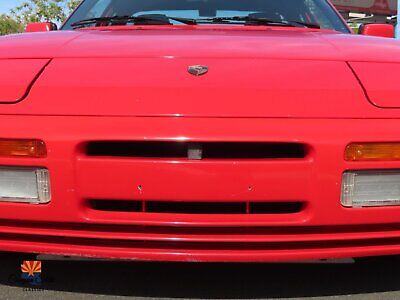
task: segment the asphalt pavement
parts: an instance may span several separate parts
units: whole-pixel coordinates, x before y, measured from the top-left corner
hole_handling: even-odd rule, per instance
[[[400,260],[375,260],[355,263],[351,260],[302,263],[270,264],[212,264],[190,263],[148,263],[140,262],[80,260],[65,258],[39,257],[42,261],[42,285],[35,287],[20,281],[20,265],[23,257],[19,255],[3,254],[0,257],[0,299],[131,299],[156,299],[175,298],[198,299],[333,299],[400,299]]]

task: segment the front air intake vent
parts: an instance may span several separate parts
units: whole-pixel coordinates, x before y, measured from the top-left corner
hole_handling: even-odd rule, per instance
[[[292,214],[301,212],[305,207],[305,202],[189,202],[167,201],[143,201],[123,200],[93,199],[88,201],[89,207],[94,210],[112,212],[129,212],[152,213],[188,214],[264,214],[268,215],[275,214]]]
[[[307,150],[305,144],[295,143],[270,143],[248,142],[204,142],[200,143],[172,142],[111,141],[88,142],[86,149],[86,155],[91,156],[125,157],[140,158],[179,158],[196,160],[211,159],[300,159],[305,157]]]

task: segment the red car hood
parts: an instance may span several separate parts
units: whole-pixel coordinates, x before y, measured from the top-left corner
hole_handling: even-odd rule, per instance
[[[0,113],[21,113],[57,115],[136,116],[240,117],[311,117],[315,118],[350,117],[380,117],[379,109],[368,100],[348,61],[400,63],[400,43],[393,40],[341,34],[328,31],[258,27],[221,29],[213,28],[201,29],[190,27],[161,28],[141,27],[129,29],[67,31],[9,36],[0,39],[0,57],[9,59],[30,58],[52,59],[32,86],[28,95],[17,105],[0,105]],[[187,70],[190,65],[203,65],[209,67],[209,72],[203,76],[192,76]]]
[[[250,27],[246,29],[239,27],[224,29],[214,27],[203,29],[196,27],[177,27],[162,29],[158,27],[148,26],[126,29],[66,31],[13,35],[0,38],[0,58],[40,58],[81,57],[154,57],[168,56],[181,57],[229,57],[328,60],[355,61],[369,61],[400,62],[400,43],[394,40],[324,31],[304,29],[289,29],[261,27]]]

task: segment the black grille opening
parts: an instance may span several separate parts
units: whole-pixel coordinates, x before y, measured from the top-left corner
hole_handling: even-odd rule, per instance
[[[301,212],[304,208],[304,202],[187,202],[165,201],[141,201],[119,200],[100,200],[91,200],[88,202],[91,209],[100,211],[117,212],[132,212],[155,213],[191,214],[292,214]]]
[[[130,201],[110,200],[90,200],[89,202],[92,209],[101,211],[120,212],[138,212],[142,211],[142,202],[140,201]]]
[[[227,202],[223,203],[197,202],[152,202],[152,201],[145,204],[146,212],[162,213],[201,214],[241,214],[246,213],[246,203],[237,203],[233,202],[231,203]]]
[[[204,158],[217,159],[223,158],[230,159],[236,158],[241,159],[260,159],[283,158],[305,158],[305,149],[304,145],[292,143],[208,143],[206,144],[202,144],[203,148],[203,154]]]
[[[142,158],[174,158],[199,159],[300,159],[305,157],[307,150],[305,144],[295,143],[270,143],[248,142],[205,142],[201,143],[179,142],[132,141],[98,141],[88,143],[86,149],[86,155],[91,156],[131,157]]]
[[[92,156],[104,156],[127,157],[141,157],[146,158],[157,157],[161,158],[174,157],[187,157],[187,143],[155,142],[90,142],[87,147],[87,155]]]
[[[304,208],[304,203],[300,202],[275,202],[271,203],[267,202],[252,202],[254,203],[250,203],[250,213],[255,214],[291,214],[301,212]]]

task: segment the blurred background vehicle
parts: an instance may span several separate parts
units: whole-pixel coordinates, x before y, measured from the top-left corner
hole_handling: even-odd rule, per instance
[[[397,14],[398,0],[332,0],[332,2],[341,13],[346,20],[356,33],[359,31],[360,26],[365,24],[382,23],[386,23],[391,24],[395,26],[397,23]]]

